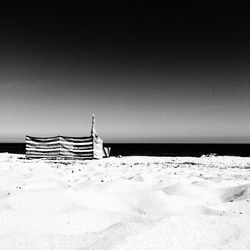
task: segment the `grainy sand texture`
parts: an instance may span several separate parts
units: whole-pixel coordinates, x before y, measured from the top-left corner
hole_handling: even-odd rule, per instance
[[[141,249],[145,250],[188,249],[250,249],[250,158],[213,156],[207,157],[127,157],[85,161],[66,161],[26,160],[24,155],[2,153],[0,159],[0,250],[23,249],[27,250],[42,249],[61,250],[68,249],[103,250],[114,249],[123,250],[127,249],[132,250]]]

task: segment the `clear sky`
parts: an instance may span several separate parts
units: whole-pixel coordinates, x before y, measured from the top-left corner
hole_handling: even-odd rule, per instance
[[[129,8],[106,8],[77,10],[73,9],[56,12],[34,12],[24,15],[13,13],[1,22],[0,61],[0,142],[23,142],[26,134],[37,136],[69,135],[84,136],[90,134],[91,114],[95,113],[97,130],[105,142],[250,142],[250,51],[249,20],[244,16],[234,15],[233,9],[211,8],[206,9],[171,6],[167,9],[156,9],[137,7],[133,9]]]

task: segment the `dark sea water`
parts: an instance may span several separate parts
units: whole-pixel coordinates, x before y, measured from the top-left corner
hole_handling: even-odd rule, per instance
[[[111,156],[119,156],[117,155],[128,156],[138,155],[147,156],[196,156],[198,157],[204,154],[214,153],[218,155],[242,156],[246,157],[250,156],[250,144],[153,144],[119,143],[107,143],[103,145],[106,147],[111,147]],[[5,152],[21,154],[25,153],[25,143],[0,143],[0,152]]]

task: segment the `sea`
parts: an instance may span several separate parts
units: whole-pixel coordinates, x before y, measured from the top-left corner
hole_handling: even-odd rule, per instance
[[[203,155],[210,155],[212,154],[222,156],[235,156],[250,157],[250,144],[202,144],[194,143],[196,144],[184,143],[156,143],[158,144],[148,143],[105,143],[104,146],[111,148],[111,156],[190,156],[199,157]],[[1,153],[5,152],[19,154],[25,154],[25,143],[0,143],[0,151]]]

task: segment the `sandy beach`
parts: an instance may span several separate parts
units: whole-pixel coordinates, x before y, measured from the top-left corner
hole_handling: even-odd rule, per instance
[[[137,156],[97,160],[73,161],[26,160],[24,155],[1,153],[0,158],[0,250],[26,249],[77,249],[94,250],[117,249],[121,250],[150,249],[250,249],[250,158],[213,156],[193,157],[141,157]]]

